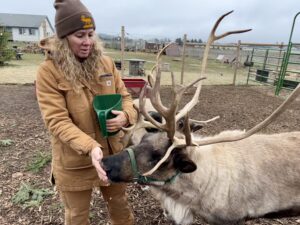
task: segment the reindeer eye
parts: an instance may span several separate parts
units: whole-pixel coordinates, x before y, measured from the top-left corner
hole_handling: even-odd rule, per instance
[[[159,151],[157,150],[155,150],[153,151],[151,156],[152,160],[160,160],[162,157]]]
[[[151,166],[152,166],[158,163],[161,158],[162,158],[161,154],[157,151],[153,151],[151,154],[150,161]]]
[[[161,152],[158,150],[156,150],[152,152],[151,157],[151,162],[148,163],[152,165],[150,166],[154,166],[163,158],[163,154],[161,154]],[[169,164],[169,160],[164,161],[166,162],[162,162],[164,163],[160,165],[160,168],[163,168],[168,166]]]
[[[163,168],[168,166],[169,164],[168,160],[167,162],[166,160],[165,163],[164,161],[160,167]]]

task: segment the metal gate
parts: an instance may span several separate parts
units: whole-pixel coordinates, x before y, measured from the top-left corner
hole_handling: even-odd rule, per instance
[[[299,12],[295,15],[289,39],[289,41],[288,46],[283,58],[282,65],[280,71],[279,77],[276,88],[275,95],[279,95],[280,92],[283,88],[288,89],[292,89],[296,88],[300,81],[300,49],[296,52],[297,46],[300,47],[300,43],[296,43],[292,42],[292,39],[296,20],[300,12]]]
[[[275,95],[279,95],[280,91],[283,89],[292,90],[297,87],[300,82],[300,43],[296,43],[292,42],[292,37],[295,25],[296,19],[300,12],[295,15],[294,19],[287,48],[284,48],[283,45],[276,48],[262,47],[253,48],[250,55],[250,61],[253,65],[249,66],[247,81],[247,85],[251,81],[257,82],[263,84],[276,86]]]
[[[251,65],[249,67],[247,81],[248,85],[249,81],[256,82],[267,85],[271,85],[272,86],[276,85],[276,81],[277,81],[279,76],[284,52],[283,47],[283,45],[282,45],[278,47],[253,47],[253,48],[250,55],[250,61]]]

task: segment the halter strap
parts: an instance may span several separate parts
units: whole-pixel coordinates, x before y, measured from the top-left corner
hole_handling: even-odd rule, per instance
[[[167,179],[163,180],[160,180],[153,178],[141,175],[138,170],[138,169],[134,152],[132,148],[126,148],[125,150],[128,152],[131,164],[131,166],[133,173],[133,178],[134,182],[136,182],[140,184],[151,184],[151,183],[159,185],[163,185],[173,183],[176,177],[181,173],[180,171],[176,171],[176,174]]]

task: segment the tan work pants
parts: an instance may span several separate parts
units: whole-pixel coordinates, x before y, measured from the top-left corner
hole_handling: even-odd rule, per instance
[[[128,204],[127,200],[127,196],[125,191],[126,185],[122,184],[113,184],[105,188],[104,186],[100,187],[104,200],[107,202],[110,219],[112,225],[134,225],[134,220],[133,215],[131,209]],[[92,190],[88,190],[84,191],[60,191],[60,196],[64,205],[65,209],[65,225],[89,225],[89,210],[91,198]]]

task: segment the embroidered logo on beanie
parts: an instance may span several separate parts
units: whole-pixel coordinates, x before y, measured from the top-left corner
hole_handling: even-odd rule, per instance
[[[93,21],[91,17],[86,17],[85,15],[81,15],[81,21],[82,21],[84,25],[83,24],[83,29],[95,28],[94,27]]]

